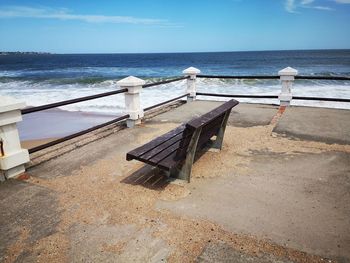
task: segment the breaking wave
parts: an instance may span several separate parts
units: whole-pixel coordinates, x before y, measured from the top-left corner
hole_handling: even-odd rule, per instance
[[[118,89],[117,82],[119,78],[99,77],[47,78],[49,77],[41,78],[37,76],[34,78],[30,78],[9,73],[2,72],[0,78],[0,94],[11,96],[25,101],[28,106],[37,106],[45,104],[111,91]],[[215,79],[205,79],[199,78],[197,81],[197,88],[199,92],[230,94],[279,95],[281,87],[279,80],[257,80]],[[350,81],[336,81],[296,80],[293,89],[293,95],[300,96],[341,98],[350,98]],[[121,94],[88,101],[61,107],[62,109],[70,111],[76,111],[93,112],[107,114],[120,114],[124,112],[124,96]],[[147,107],[183,94],[186,92],[186,82],[185,80],[148,88],[143,90],[141,94],[141,99],[142,107]],[[295,101],[292,104],[301,105],[350,109],[350,104],[337,102]],[[238,99],[243,102],[278,104],[278,100],[266,99]],[[160,81],[165,78],[158,78],[144,77],[148,83]],[[227,98],[198,96],[202,99],[226,100]]]

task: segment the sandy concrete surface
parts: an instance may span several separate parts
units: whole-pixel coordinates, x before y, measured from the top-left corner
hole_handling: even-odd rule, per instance
[[[277,154],[267,151],[253,153],[252,159],[247,168],[251,170],[248,175],[227,174],[225,177],[205,179],[190,186],[191,195],[187,198],[173,202],[159,201],[156,206],[160,209],[167,209],[181,215],[185,215],[212,221],[235,233],[250,234],[310,253],[350,259],[350,233],[349,229],[350,207],[349,168],[345,165],[350,163],[350,157],[348,153],[294,154]]]
[[[269,105],[255,104],[245,104],[241,103],[233,108],[230,117],[229,121],[230,125],[241,127],[247,127],[261,125],[266,125],[270,123],[273,117],[277,113],[278,107]],[[199,100],[183,105],[183,106],[159,115],[153,118],[152,121],[157,122],[184,122],[204,114],[218,106],[224,102],[212,101],[203,101]]]
[[[297,107],[293,106],[288,108],[275,128],[274,132],[294,138],[315,140],[330,143],[350,144],[350,110],[331,109],[304,107]]]
[[[268,119],[251,117],[249,111],[255,112],[251,105],[244,109],[247,114],[246,126],[230,123],[226,131],[223,148],[220,153],[207,152],[198,159],[193,167],[191,184],[170,182],[164,173],[136,161],[126,162],[125,157],[126,152],[176,127],[181,118],[197,114],[197,110],[190,112],[193,105],[184,111],[177,107],[177,113],[165,120],[154,117],[136,128],[117,130],[96,138],[95,142],[84,144],[74,141],[75,147],[61,155],[31,167],[27,172],[29,179],[22,181],[11,180],[0,184],[0,262],[214,262],[350,262],[350,256],[350,208],[350,176],[349,165],[350,145],[329,144],[315,140],[297,140],[280,136],[272,131],[275,127]],[[278,113],[271,114],[274,108],[267,107],[266,114],[273,118]],[[207,110],[215,103],[208,102]]]
[[[201,254],[195,261],[199,263],[205,262],[207,263],[212,262],[229,263],[233,262],[238,263],[269,263],[273,262],[278,263],[292,263],[292,261],[284,260],[283,261],[271,255],[261,255],[260,257],[252,256],[241,251],[233,248],[227,244],[220,242],[216,243],[211,243],[207,245]]]

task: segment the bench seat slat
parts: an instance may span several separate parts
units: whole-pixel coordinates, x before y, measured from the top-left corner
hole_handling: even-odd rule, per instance
[[[161,136],[160,136],[146,144],[131,151],[127,153],[126,159],[129,161],[129,160],[136,159],[142,155],[150,151],[161,144],[171,139],[184,131],[185,127],[185,124],[183,124],[178,127]]]
[[[140,158],[146,159],[150,159],[156,155],[167,149],[167,148],[171,146],[175,143],[181,140],[183,135],[183,133],[181,133],[179,134],[167,141],[159,145],[151,150],[140,156]]]
[[[150,159],[149,160],[149,161],[155,163],[153,164],[157,164],[164,159],[174,152],[176,153],[180,146],[180,141],[177,142],[166,149],[153,157]]]
[[[157,166],[158,167],[161,169],[163,169],[169,171],[176,166],[179,162],[178,158],[177,157],[176,152],[173,152],[173,153],[169,155],[158,163]]]
[[[231,100],[211,111],[198,118],[194,119],[190,121],[186,124],[186,127],[194,129],[197,129],[205,125],[210,122],[214,119],[221,115],[225,112],[231,109],[238,104],[238,101],[232,100]]]

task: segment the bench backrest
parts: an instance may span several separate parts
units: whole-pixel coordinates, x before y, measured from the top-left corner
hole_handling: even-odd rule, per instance
[[[207,144],[208,140],[212,138],[213,136],[218,134],[224,120],[226,113],[230,114],[232,108],[240,102],[232,99],[209,112],[197,118],[193,119],[187,123],[183,135],[180,145],[179,149],[177,151],[176,158],[181,159],[186,156],[187,150],[189,144],[193,134],[196,130],[201,129],[201,132],[198,141],[197,145],[197,149],[201,149],[205,145]]]

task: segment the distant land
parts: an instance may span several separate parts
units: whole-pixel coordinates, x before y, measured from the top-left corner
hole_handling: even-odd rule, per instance
[[[0,52],[0,55],[44,55],[51,54],[53,53],[45,52],[21,52],[18,51],[14,52]]]

